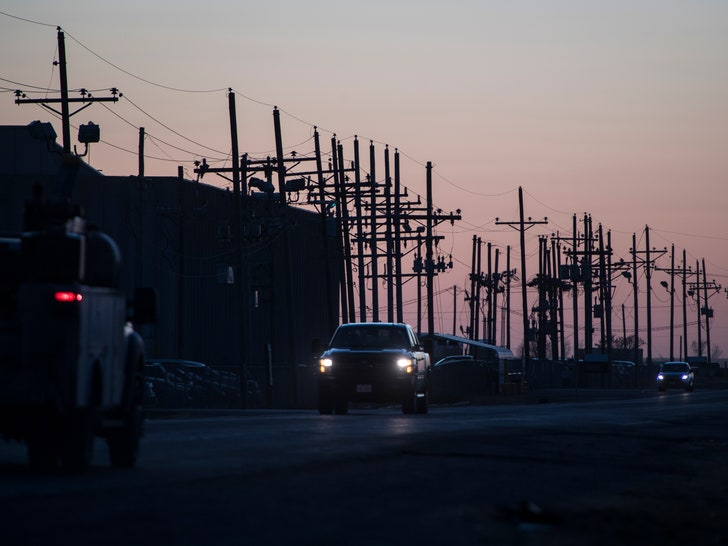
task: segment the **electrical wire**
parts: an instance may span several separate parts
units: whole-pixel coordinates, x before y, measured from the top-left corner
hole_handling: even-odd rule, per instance
[[[207,146],[198,142],[188,138],[159,120],[144,110],[134,102],[125,94],[122,98],[127,100],[131,105],[148,117],[169,131],[183,139],[191,143],[213,152],[220,154],[224,154],[224,152],[218,150]]]
[[[4,16],[25,22],[37,25],[55,28],[58,28],[57,25],[41,22],[21,17],[2,11],[0,11],[0,15],[4,15]]]

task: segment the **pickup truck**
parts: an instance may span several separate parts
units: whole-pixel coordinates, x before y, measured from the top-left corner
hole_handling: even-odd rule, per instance
[[[92,462],[94,436],[102,437],[108,444],[110,461],[113,466],[133,467],[137,460],[143,419],[144,345],[142,338],[133,328],[132,322],[153,322],[155,313],[154,294],[148,290],[139,290],[132,304],[120,286],[121,255],[115,241],[101,231],[87,227],[79,208],[62,203],[35,203],[27,209],[25,230],[14,236],[0,237],[0,420],[0,435],[7,440],[17,440],[27,444],[29,461],[32,466],[45,470],[54,469],[60,461],[65,470],[83,472]]]
[[[319,358],[318,381],[318,409],[320,414],[347,414],[349,402],[401,403],[403,414],[426,413],[428,409],[428,389],[430,366],[430,355],[425,352],[412,327],[406,324],[369,322],[343,324],[338,327],[326,349]]]

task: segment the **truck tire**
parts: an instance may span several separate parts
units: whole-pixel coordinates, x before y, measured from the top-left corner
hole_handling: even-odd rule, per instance
[[[416,413],[421,414],[426,414],[428,411],[428,394],[426,391],[417,395],[416,394],[415,403],[415,407]]]
[[[109,432],[107,440],[109,451],[110,461],[113,467],[130,468],[135,467],[138,457],[142,425],[143,415],[141,406],[134,406],[124,417],[122,427]]]
[[[319,414],[324,415],[331,415],[334,409],[334,405],[333,396],[329,389],[320,386],[318,396],[318,408]]]
[[[407,394],[403,400],[402,405],[402,412],[405,414],[412,414],[416,412],[417,395],[415,391],[412,391]]]
[[[31,428],[31,431],[26,440],[29,465],[33,471],[42,472],[52,472],[57,469],[59,461],[59,439],[57,436],[57,429],[54,424],[50,423],[46,418],[39,422],[35,422]]]
[[[129,399],[124,410],[121,427],[108,431],[107,438],[110,461],[113,467],[130,468],[135,466],[137,461],[143,424],[143,361],[136,368],[133,378],[130,382],[130,388]]]
[[[47,440],[42,440],[38,438],[33,438],[27,440],[28,460],[30,466],[33,471],[45,473],[46,472],[51,472],[57,469],[58,465],[58,453],[57,446],[48,442]]]
[[[64,470],[74,473],[81,473],[86,471],[92,462],[95,427],[95,411],[90,408],[80,408],[70,411],[64,418],[64,436],[62,440],[61,463]]]
[[[347,398],[343,396],[337,396],[334,401],[334,412],[338,415],[346,415],[348,412],[348,407],[349,403]]]

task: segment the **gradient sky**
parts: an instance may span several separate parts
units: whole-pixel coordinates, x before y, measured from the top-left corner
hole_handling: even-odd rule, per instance
[[[229,165],[230,144],[226,89],[235,90],[241,151],[260,158],[274,152],[272,105],[282,109],[284,147],[306,153],[312,151],[312,126],[318,126],[326,144],[335,132],[348,159],[353,158],[352,137],[358,135],[364,147],[373,139],[381,162],[385,143],[402,151],[402,181],[412,192],[425,194],[425,162],[434,162],[435,204],[446,211],[461,209],[464,221],[440,227],[442,253],[453,253],[456,268],[438,277],[438,330],[452,328],[450,286],[466,287],[473,234],[500,248],[518,248],[517,232],[494,222],[518,218],[517,187],[524,188],[526,215],[550,221],[528,231],[527,253],[535,258],[538,236],[555,232],[570,236],[572,215],[588,213],[611,232],[615,259],[629,260],[633,232],[643,250],[645,225],[650,227],[651,247],[676,247],[678,264],[685,248],[690,266],[705,258],[708,279],[724,287],[708,301],[715,313],[710,339],[728,359],[728,121],[728,3],[724,0],[501,1],[481,0],[419,1],[269,0],[254,3],[217,0],[162,2],[128,0],[122,4],[106,2],[6,0],[0,8],[0,124],[24,125],[35,119],[58,122],[41,107],[14,104],[13,90],[58,89],[56,25],[65,30],[70,88],[84,87],[103,97],[114,86],[126,95],[118,104],[95,104],[72,119],[74,125],[93,121],[101,126],[102,143],[91,146],[90,164],[107,174],[136,175],[138,126],[147,129],[146,175],[175,175],[180,164],[193,179],[193,161],[205,157],[214,165]],[[669,295],[658,284],[669,277],[658,270],[653,277],[653,357],[668,356]],[[627,304],[627,335],[633,323],[631,287],[617,284],[614,304]],[[689,341],[697,337],[695,302],[689,302]],[[466,325],[465,303],[458,303],[459,323]],[[226,180],[207,176],[202,181],[226,187]],[[667,254],[656,265],[670,267]],[[531,258],[528,277],[537,271]],[[417,320],[408,309],[407,321]]]

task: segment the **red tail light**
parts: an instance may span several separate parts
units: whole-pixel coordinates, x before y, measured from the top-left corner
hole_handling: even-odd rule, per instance
[[[57,291],[54,296],[55,300],[59,302],[80,302],[83,298],[82,294],[70,291]]]

